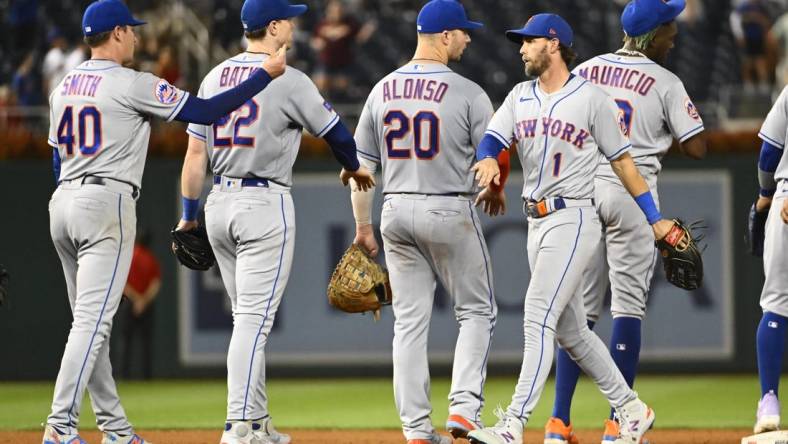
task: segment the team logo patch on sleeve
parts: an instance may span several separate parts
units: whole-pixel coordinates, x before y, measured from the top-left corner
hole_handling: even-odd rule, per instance
[[[180,91],[175,87],[165,80],[161,79],[157,84],[155,88],[155,95],[157,100],[161,103],[166,105],[175,103],[179,99],[180,95]]]
[[[324,101],[323,105],[325,109],[326,109],[330,112],[333,112],[334,110],[332,106],[328,101]]]
[[[690,99],[687,97],[684,102],[684,105],[685,109],[689,116],[695,120],[700,121],[700,117],[697,109]]]
[[[617,119],[618,117],[618,121],[619,127],[623,135],[629,137],[629,131],[628,126],[626,122],[624,111],[619,109]]]

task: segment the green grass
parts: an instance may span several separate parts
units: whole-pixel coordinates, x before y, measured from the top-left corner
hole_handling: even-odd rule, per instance
[[[270,407],[278,428],[399,428],[399,421],[394,405],[390,379],[342,380],[286,380],[276,379],[269,382]],[[759,392],[757,377],[751,376],[665,376],[639,378],[636,387],[642,398],[655,408],[660,428],[751,428]],[[159,428],[215,428],[223,423],[227,387],[223,380],[120,382],[119,389],[127,414],[136,427],[144,429]],[[53,387],[51,383],[0,383],[0,429],[38,429],[49,411]],[[591,382],[585,377],[580,383],[575,399],[572,419],[576,428],[599,428],[608,410],[606,402]],[[514,378],[497,378],[489,380],[486,386],[487,406],[483,414],[485,422],[494,422],[493,410],[497,404],[508,405],[515,382]],[[434,421],[441,428],[447,409],[448,379],[438,379],[432,382]],[[553,385],[550,381],[530,422],[530,427],[542,427],[551,410],[553,397]],[[87,397],[83,405],[82,428],[94,428],[95,421]]]

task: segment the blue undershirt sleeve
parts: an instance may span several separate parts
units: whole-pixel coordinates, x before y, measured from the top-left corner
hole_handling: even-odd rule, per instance
[[[220,118],[235,110],[268,86],[273,78],[262,68],[256,70],[248,79],[231,89],[207,99],[203,99],[190,94],[182,108],[176,116],[175,120],[206,125],[210,125]]]
[[[497,158],[500,152],[507,147],[497,138],[489,134],[485,134],[479,144],[476,154],[477,160],[482,160],[486,158]]]
[[[760,195],[766,197],[772,196],[776,189],[776,183],[774,178],[774,174],[778,166],[784,151],[776,146],[764,140],[761,148],[758,165],[758,177],[760,189]]]
[[[360,166],[356,152],[356,145],[353,137],[342,121],[338,121],[323,137],[328,143],[334,156],[343,167],[349,171],[354,171],[358,170]]]
[[[61,171],[61,160],[59,155],[59,151],[57,148],[53,148],[53,171],[56,185],[58,184]]]

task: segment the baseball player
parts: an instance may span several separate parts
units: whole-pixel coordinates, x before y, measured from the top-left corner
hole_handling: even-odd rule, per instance
[[[145,441],[135,434],[121,406],[113,378],[109,357],[109,337],[113,318],[121,298],[130,265],[136,228],[135,202],[138,196],[149,137],[151,117],[191,122],[210,123],[244,103],[285,70],[284,52],[267,62],[254,64],[255,73],[233,90],[206,100],[195,97],[150,74],[127,69],[122,65],[133,60],[136,38],[132,27],[145,24],[134,17],[120,0],[101,0],[90,4],[83,15],[82,28],[86,43],[91,47],[92,57],[67,74],[50,95],[50,121],[49,143],[52,147],[57,187],[49,204],[51,236],[63,267],[73,319],[55,387],[51,413],[48,418],[43,439],[43,444],[82,443],[77,428],[84,391],[87,386],[104,444],[141,444]]]
[[[506,32],[509,39],[522,45],[520,50],[527,74],[538,79],[517,84],[494,115],[477,152],[478,163],[474,167],[480,185],[485,186],[500,174],[495,157],[515,140],[525,176],[523,197],[528,218],[528,253],[531,277],[524,304],[524,356],[518,383],[508,409],[498,412],[500,420],[495,426],[472,431],[467,435],[472,443],[501,444],[522,441],[523,427],[537,403],[551,367],[555,339],[596,383],[615,411],[622,426],[615,443],[637,443],[654,422],[655,414],[628,385],[603,343],[587,326],[584,306],[579,291],[584,271],[596,249],[601,228],[594,205],[594,178],[600,153],[610,161],[611,167],[646,216],[656,238],[661,239],[673,226],[672,222],[663,220],[647,184],[632,161],[624,120],[612,98],[590,82],[569,72],[568,66],[574,59],[572,30],[565,20],[555,14],[539,14],[530,18],[523,28]]]
[[[476,149],[494,112],[490,100],[480,86],[454,72],[447,66],[449,61],[459,61],[470,40],[469,31],[484,26],[468,20],[463,5],[453,0],[432,0],[424,5],[417,18],[418,43],[412,60],[385,77],[373,88],[363,109],[355,134],[360,162],[372,171],[382,164],[384,201],[381,218],[381,229],[393,296],[394,329],[393,350],[394,393],[405,436],[410,444],[451,443],[451,439],[435,432],[431,423],[430,386],[427,353],[428,334],[436,281],[440,281],[452,297],[459,328],[454,361],[447,428],[454,437],[465,437],[467,433],[480,427],[487,359],[497,311],[494,299],[491,262],[472,197],[476,190],[472,167]],[[372,192],[353,189],[351,197],[357,230],[355,242],[376,256],[378,249],[371,223]],[[488,194],[478,199],[487,206],[500,206],[498,194]]]
[[[630,153],[638,169],[652,190],[657,204],[657,177],[661,167],[660,161],[670,147],[674,137],[679,141],[682,152],[692,158],[701,159],[706,153],[704,126],[680,79],[662,66],[677,34],[675,18],[684,8],[684,0],[632,0],[625,8],[621,19],[625,33],[624,46],[616,52],[595,57],[576,67],[573,72],[599,87],[613,97],[623,116],[631,144]],[[603,239],[589,264],[582,286],[589,328],[593,328],[598,319],[608,284],[611,288],[613,324],[610,351],[629,386],[633,386],[639,358],[641,327],[657,252],[654,247],[652,230],[607,160],[602,160],[594,180],[594,199],[603,230]],[[564,444],[575,441],[570,421],[570,406],[580,369],[564,350],[559,350],[556,359],[556,393],[553,414],[545,426],[544,444]],[[613,442],[618,435],[618,424],[610,418],[606,420],[602,443]]]
[[[265,346],[291,270],[295,240],[294,206],[290,192],[293,165],[299,148],[303,129],[327,140],[334,154],[344,168],[343,182],[353,178],[365,189],[373,184],[372,175],[358,163],[353,138],[334,110],[322,97],[308,76],[296,69],[288,68],[284,75],[273,83],[275,87],[253,97],[236,110],[209,126],[189,125],[190,139],[182,173],[183,214],[178,228],[186,230],[197,227],[196,216],[207,164],[210,162],[213,186],[205,204],[206,228],[232,306],[233,330],[227,357],[228,393],[226,424],[221,444],[290,443],[290,437],[274,430],[269,414],[265,383]],[[212,95],[226,90],[249,75],[249,67],[257,66],[276,52],[292,47],[295,25],[292,19],[308,10],[305,5],[290,5],[284,0],[245,0],[240,17],[249,43],[247,50],[220,63],[203,79],[199,96]]]
[[[769,212],[765,224],[765,237],[763,247],[763,257],[765,280],[760,300],[763,313],[756,336],[759,377],[761,386],[761,396],[757,410],[757,420],[753,430],[756,434],[780,429],[780,407],[778,399],[778,389],[785,347],[785,335],[788,324],[788,284],[785,279],[785,265],[788,261],[788,188],[788,156],[784,155],[788,124],[788,88],[784,88],[760,128],[759,136],[763,142],[758,163],[760,191],[755,207],[758,212]]]

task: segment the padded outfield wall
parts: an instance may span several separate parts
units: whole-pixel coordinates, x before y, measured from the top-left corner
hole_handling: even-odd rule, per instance
[[[660,186],[663,213],[691,221],[702,216],[708,223],[705,282],[702,291],[685,292],[665,283],[661,268],[657,270],[644,329],[643,368],[648,371],[694,372],[754,371],[754,333],[759,317],[758,298],[763,277],[760,261],[746,255],[742,241],[746,212],[757,185],[753,156],[715,156],[701,163],[669,158]],[[334,311],[325,301],[325,287],[333,265],[353,236],[353,224],[347,191],[338,184],[335,173],[298,172],[293,191],[296,210],[296,244],[293,271],[269,343],[267,360],[271,374],[290,375],[361,374],[389,374],[392,315],[386,308],[381,322],[374,323],[370,316],[347,315]],[[48,163],[40,161],[0,162],[0,240],[0,261],[12,272],[11,302],[0,313],[0,380],[53,378],[57,370],[70,321],[61,268],[49,237],[47,203],[53,187]],[[148,163],[138,208],[138,225],[153,232],[153,250],[162,261],[162,289],[156,304],[154,375],[162,377],[223,376],[225,352],[231,326],[228,304],[217,270],[195,274],[177,266],[169,250],[168,231],[179,215],[178,184],[180,161],[153,160]],[[508,213],[500,219],[481,216],[493,263],[499,314],[490,361],[492,373],[509,373],[519,367],[522,343],[522,300],[529,277],[525,249],[527,231],[520,207],[519,190],[520,179],[515,174],[508,187]],[[449,297],[438,287],[430,339],[431,362],[435,364],[433,373],[448,373],[456,329]],[[609,315],[601,320],[597,331],[606,339],[610,324]],[[120,325],[116,325],[112,346],[118,351]]]

